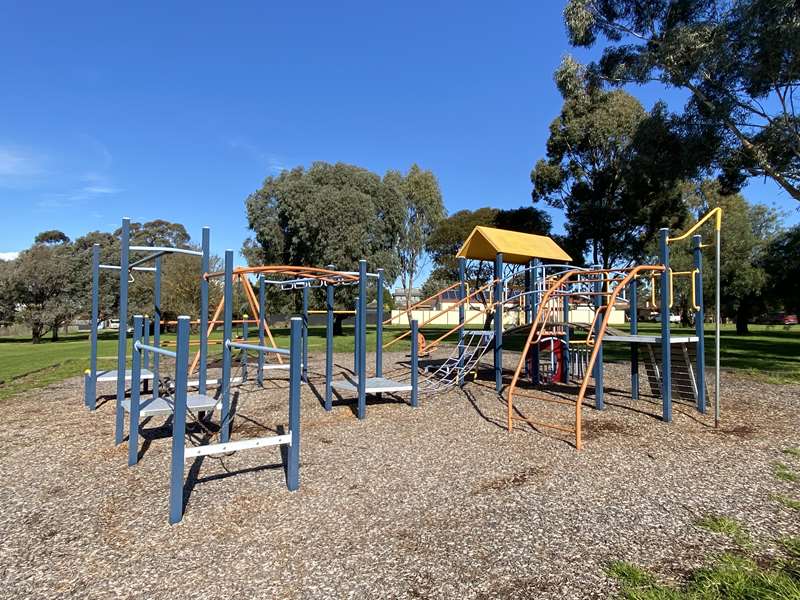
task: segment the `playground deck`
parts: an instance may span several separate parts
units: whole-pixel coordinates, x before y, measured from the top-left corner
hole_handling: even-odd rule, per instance
[[[660,399],[630,400],[626,366],[607,366],[606,411],[585,410],[586,448],[579,453],[552,432],[535,432],[520,422],[514,435],[505,432],[505,405],[497,399],[490,370],[475,383],[437,395],[421,395],[418,410],[387,396],[371,400],[366,422],[355,419],[353,402],[335,402],[332,414],[321,408],[323,357],[311,355],[311,383],[302,389],[301,487],[296,493],[287,492],[278,448],[252,450],[218,458],[206,457],[189,472],[187,509],[182,524],[171,528],[165,520],[169,469],[169,431],[162,416],[144,423],[143,457],[135,468],[126,467],[126,449],[113,447],[113,403],[101,400],[94,415],[82,410],[80,377],[3,401],[0,428],[0,532],[1,598],[148,598],[240,597],[257,598],[606,598],[615,588],[604,572],[609,560],[626,559],[676,578],[731,545],[730,539],[692,525],[701,516],[720,513],[738,519],[755,539],[800,534],[798,516],[772,499],[773,494],[796,494],[796,485],[774,478],[773,463],[783,461],[800,470],[800,459],[784,456],[782,449],[800,445],[800,386],[775,386],[724,373],[724,426],[718,431],[691,406],[676,402],[673,424],[659,422]],[[286,373],[274,372],[262,390],[249,383],[233,394],[239,417],[234,423],[232,439],[278,433],[286,418]],[[569,418],[567,407],[550,403],[540,409],[548,419]],[[388,379],[407,358],[401,352],[385,355]],[[346,375],[353,354],[336,355],[337,378]],[[515,406],[530,411],[533,401],[521,398]],[[113,385],[105,384],[97,392],[113,394]]]

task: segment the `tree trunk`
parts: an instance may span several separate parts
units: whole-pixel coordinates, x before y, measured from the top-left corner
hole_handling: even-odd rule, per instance
[[[59,340],[59,329],[58,325],[54,325],[52,328],[51,333],[51,341],[56,342]]]
[[[342,315],[336,314],[338,315],[334,315],[333,336],[343,336],[343,321],[346,317],[346,315]]]
[[[43,327],[37,324],[33,324],[31,329],[32,335],[32,344],[38,344],[41,342],[42,332]]]
[[[736,335],[745,335],[749,333],[748,325],[749,321],[750,313],[749,307],[742,304],[741,303],[737,310],[736,317]]]

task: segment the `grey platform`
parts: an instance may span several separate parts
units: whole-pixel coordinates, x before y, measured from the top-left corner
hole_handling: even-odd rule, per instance
[[[609,342],[644,343],[649,344],[661,344],[661,335],[605,335],[602,341]],[[700,339],[696,336],[670,336],[670,343],[675,344],[694,343]]]
[[[109,370],[105,371],[98,371],[96,375],[96,382],[109,382],[118,380],[118,370]],[[147,369],[142,369],[140,377],[141,381],[148,380],[153,380],[154,376],[153,372]],[[132,371],[128,368],[125,372],[125,381],[131,381],[132,377]]]
[[[370,394],[412,391],[412,385],[380,377],[366,378],[366,393]],[[357,393],[358,389],[357,384],[347,380],[340,380],[332,383],[333,388],[343,392]]]
[[[172,400],[160,397],[156,398],[148,398],[140,401],[140,419],[153,416],[165,416],[172,415],[174,411],[174,405]],[[187,394],[187,409],[193,413],[212,411],[220,405],[221,401],[206,395],[196,394]],[[126,412],[130,412],[130,399],[125,399],[122,403],[123,407]]]

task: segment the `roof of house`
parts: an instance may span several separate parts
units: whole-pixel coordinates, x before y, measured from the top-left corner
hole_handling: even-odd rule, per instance
[[[571,257],[549,237],[506,230],[483,226],[476,226],[459,251],[457,256],[476,260],[494,261],[496,254],[502,253],[504,262],[515,264],[525,264],[535,258],[562,261],[572,261]]]

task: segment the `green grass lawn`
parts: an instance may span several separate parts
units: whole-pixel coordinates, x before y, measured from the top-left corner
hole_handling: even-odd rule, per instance
[[[57,342],[45,341],[37,345],[31,344],[29,339],[16,337],[0,337],[0,400],[29,388],[40,387],[80,374],[88,367],[89,353],[88,333],[65,335]],[[789,330],[776,326],[753,325],[748,336],[737,336],[732,326],[722,326],[721,362],[724,368],[738,369],[759,377],[781,382],[800,382],[800,327]],[[101,334],[98,341],[98,369],[108,369],[116,367],[116,332],[110,331]],[[311,327],[309,331],[309,348],[311,352],[324,351],[326,342],[325,327]],[[333,338],[335,352],[353,352],[353,327],[344,327],[345,335]],[[627,360],[629,356],[628,345],[608,343],[605,347],[605,360]],[[273,329],[277,346],[287,348],[289,344],[289,329]],[[510,336],[503,341],[507,350],[520,350],[524,343],[524,336]],[[706,348],[709,365],[713,359],[713,329],[707,329]],[[404,328],[391,327],[384,330],[384,342],[402,334]],[[640,333],[659,333],[659,325],[655,323],[642,323]],[[424,334],[430,340],[445,332],[445,328],[426,328]],[[368,331],[368,350],[375,350],[375,330],[371,327]],[[408,352],[409,345],[407,338],[390,348],[394,350]],[[673,327],[673,334],[692,334],[694,329]],[[174,340],[174,334],[164,334],[161,339]],[[221,339],[221,332],[215,332],[211,339]],[[458,335],[454,334],[447,341],[454,341]],[[617,327],[628,330],[628,325]]]
[[[788,330],[780,326],[751,325],[749,335],[737,336],[733,325],[723,325],[720,333],[721,341],[720,360],[722,368],[740,370],[758,378],[776,382],[800,382],[800,327],[796,326]],[[609,343],[604,345],[604,360],[609,361],[627,361],[630,357],[630,345],[621,343]],[[714,355],[714,327],[707,324],[705,340],[707,365],[713,365]],[[639,334],[660,335],[660,323],[639,323]],[[525,340],[523,336],[515,336],[504,341],[504,348],[511,350],[521,350]],[[671,326],[672,335],[694,335],[694,328]],[[613,326],[628,333],[629,324]]]

